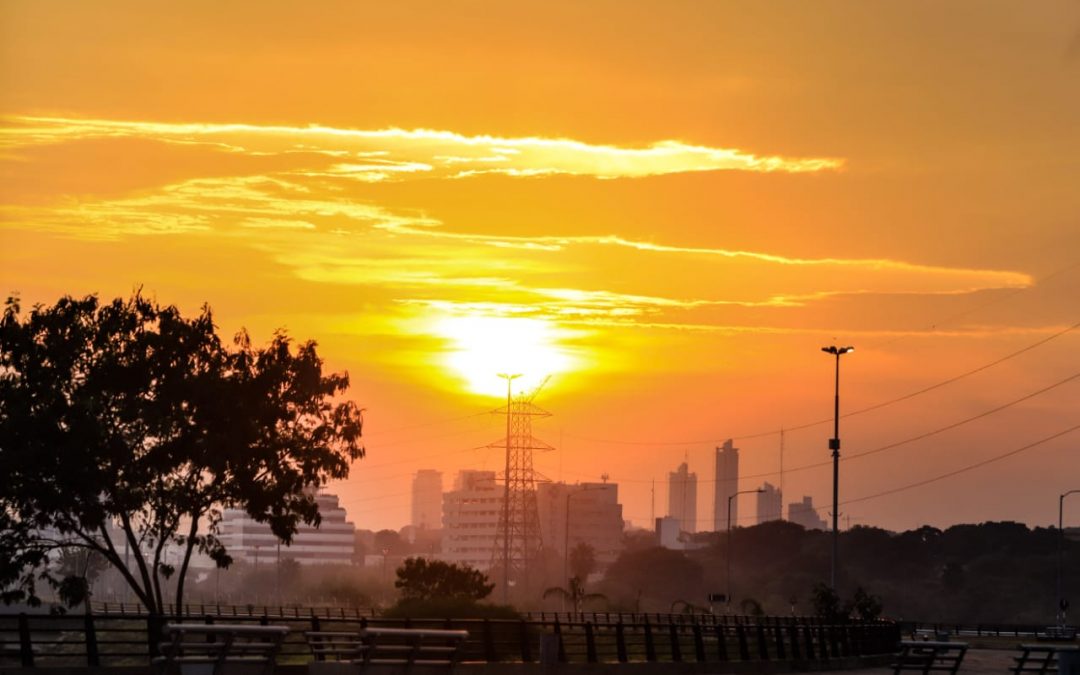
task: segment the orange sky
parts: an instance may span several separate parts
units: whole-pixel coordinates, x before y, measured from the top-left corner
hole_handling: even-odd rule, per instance
[[[657,516],[666,512],[666,474],[686,457],[702,481],[712,481],[711,446],[733,435],[743,451],[743,490],[777,482],[780,435],[737,439],[830,416],[833,363],[819,348],[834,342],[858,347],[843,363],[842,407],[859,410],[928,387],[1044,340],[1080,322],[1080,7],[1074,2],[818,2],[368,3],[188,2],[166,8],[141,2],[8,1],[0,6],[0,283],[30,304],[72,294],[125,295],[137,286],[192,311],[207,300],[227,334],[244,325],[263,340],[277,327],[319,342],[330,367],[351,372],[354,396],[367,410],[369,455],[338,490],[360,528],[399,527],[408,521],[408,477],[420,469],[497,468],[502,421],[483,412],[499,405],[500,371],[524,372],[529,386],[552,374],[537,402],[554,413],[535,432],[558,450],[536,457],[537,468],[551,479],[595,480],[604,472],[620,484],[627,517],[644,526],[650,515],[650,479],[657,479]],[[990,368],[917,397],[843,420],[842,500],[875,495],[1015,450],[1080,425],[1080,336],[1076,329]],[[898,528],[1000,519],[1047,524],[1056,518],[1056,494],[1080,486],[1080,432],[1072,432],[987,466],[933,484],[843,506],[852,522]],[[787,469],[827,460],[828,424],[784,434]],[[786,499],[830,499],[829,468],[784,472]],[[860,459],[853,456],[953,424],[1058,384],[992,416]],[[709,527],[711,483],[702,482],[699,515]]]

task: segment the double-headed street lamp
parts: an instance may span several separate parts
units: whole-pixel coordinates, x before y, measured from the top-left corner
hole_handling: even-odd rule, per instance
[[[1063,504],[1066,497],[1072,494],[1080,493],[1080,489],[1075,489],[1065,492],[1059,496],[1058,548],[1057,565],[1057,593],[1059,610],[1060,624],[1064,627],[1066,616],[1066,602],[1063,592],[1063,544],[1064,540],[1063,519]]]
[[[839,367],[841,355],[854,351],[853,346],[839,347],[835,346],[822,347],[822,351],[834,355],[836,360],[835,377],[834,420],[834,433],[829,442],[829,447],[832,451],[833,463],[833,494],[832,517],[832,551],[830,585],[835,590],[837,581],[838,553],[838,542],[839,530],[838,526],[839,510],[838,495],[840,446],[839,429]]]
[[[731,564],[732,557],[731,522],[732,502],[738,496],[743,494],[760,493],[765,491],[761,488],[753,490],[738,491],[728,496],[727,511],[726,542],[726,570],[727,604],[730,605],[732,597]]]

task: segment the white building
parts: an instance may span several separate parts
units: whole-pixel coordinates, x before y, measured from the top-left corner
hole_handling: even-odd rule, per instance
[[[458,474],[452,491],[443,494],[443,507],[442,522],[443,530],[441,559],[452,564],[463,564],[479,570],[487,570],[491,567],[500,515],[503,505],[503,488],[496,484],[495,471],[462,470]]]
[[[414,477],[412,484],[412,511],[411,524],[413,528],[432,530],[442,528],[442,499],[443,495],[442,476],[441,472],[429,469],[420,469]]]
[[[765,482],[761,488],[762,492],[757,493],[757,523],[759,524],[770,521],[783,519],[783,509],[782,494],[777,487]]]
[[[545,548],[558,551],[560,555],[566,553],[565,548],[572,552],[579,543],[585,543],[591,546],[599,568],[605,568],[617,558],[622,549],[623,520],[622,505],[618,503],[618,485],[614,483],[583,483],[570,485],[562,482],[552,483],[538,483],[537,502],[542,536]]]
[[[696,532],[697,520],[697,478],[696,473],[689,473],[687,462],[683,462],[676,471],[669,473],[669,496],[668,515],[679,521],[682,531],[691,532]]]
[[[243,509],[225,509],[220,526],[220,539],[233,559],[256,564],[276,561],[279,554],[282,559],[291,558],[302,564],[340,563],[351,564],[355,551],[355,525],[348,520],[345,510],[339,506],[339,497],[328,493],[319,493],[314,496],[322,519],[319,528],[301,523],[289,546],[281,545],[268,524],[253,521]]]

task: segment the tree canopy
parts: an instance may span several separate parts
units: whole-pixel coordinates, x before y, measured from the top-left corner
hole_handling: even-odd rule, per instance
[[[483,573],[469,567],[421,558],[408,558],[396,572],[398,578],[395,582],[395,587],[399,589],[403,600],[428,600],[442,598],[450,598],[472,600],[479,600],[490,594],[494,587]]]
[[[5,469],[5,488],[0,494],[0,580],[4,601],[39,602],[34,582],[44,580],[72,605],[83,599],[86,586],[48,564],[58,550],[79,548],[95,552],[117,569],[149,612],[160,613],[165,605],[168,579],[177,572],[175,601],[182,603],[184,580],[193,552],[202,552],[224,568],[232,560],[217,534],[224,507],[242,508],[256,521],[268,523],[276,536],[288,543],[300,524],[320,522],[313,489],[348,475],[351,462],[363,456],[361,411],[354,403],[337,398],[349,385],[347,374],[324,374],[314,341],[294,345],[285,332],[277,332],[266,347],[256,349],[243,331],[228,346],[219,338],[208,306],[191,318],[138,294],[104,304],[96,297],[63,297],[54,306],[36,306],[24,315],[16,299],[8,298],[0,324],[0,463]],[[167,545],[180,545],[179,570],[163,559]]]

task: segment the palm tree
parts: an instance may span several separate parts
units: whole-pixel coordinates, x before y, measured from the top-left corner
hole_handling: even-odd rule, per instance
[[[556,587],[552,587],[545,590],[542,597],[546,599],[550,597],[559,597],[571,602],[575,613],[580,613],[583,602],[594,600],[607,600],[606,596],[599,593],[587,593],[585,589],[584,583],[578,576],[574,576],[569,579],[568,588]]]

